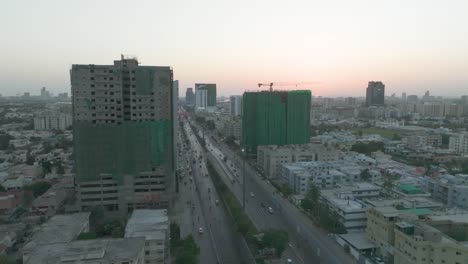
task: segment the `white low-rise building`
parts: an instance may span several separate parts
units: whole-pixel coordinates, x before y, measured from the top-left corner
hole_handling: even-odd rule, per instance
[[[125,238],[136,237],[145,237],[145,264],[160,264],[165,263],[169,255],[168,248],[169,238],[169,222],[167,214],[167,210],[163,209],[159,210],[141,209],[137,210],[134,210],[127,224],[125,231]]]
[[[36,130],[49,130],[53,129],[64,130],[68,127],[72,125],[72,116],[69,114],[60,113],[46,112],[47,113],[42,113],[34,117],[33,122],[35,131]]]
[[[281,167],[284,164],[307,161],[332,161],[338,159],[338,152],[321,144],[310,144],[290,145],[279,146],[275,145],[258,146],[257,151],[257,163],[260,168],[262,168],[266,176],[271,179],[280,179]]]
[[[449,141],[449,149],[453,150],[458,153],[468,153],[468,133],[461,133],[454,135],[450,136]]]
[[[338,217],[338,221],[345,227],[347,232],[361,232],[366,229],[367,222],[367,218],[366,214],[367,206],[366,204],[354,198],[352,195],[335,190],[327,190],[321,192],[321,198],[329,205],[330,209],[336,213]]]

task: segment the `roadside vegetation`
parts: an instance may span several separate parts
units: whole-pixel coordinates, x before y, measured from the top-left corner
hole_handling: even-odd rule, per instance
[[[394,140],[398,140],[401,139],[400,133],[397,131],[392,129],[376,128],[354,128],[356,129],[352,129],[353,133],[354,133],[359,136],[367,135],[372,134],[376,134],[388,139]]]
[[[180,227],[174,222],[170,224],[170,246],[172,258],[174,259],[176,264],[198,264],[200,250],[194,239],[192,235],[187,236],[186,238],[182,239],[180,233]]]
[[[310,184],[309,189],[307,193],[305,198],[301,201],[300,206],[311,219],[318,225],[324,229],[328,231],[333,233],[342,234],[346,233],[346,229],[338,220],[338,215],[332,210],[331,210],[327,204],[320,200],[320,190],[315,184]]]
[[[278,229],[271,229],[259,231],[247,215],[243,212],[242,207],[232,192],[228,188],[222,180],[210,162],[207,162],[207,168],[209,173],[217,190],[220,195],[222,200],[228,211],[228,213],[234,222],[237,229],[246,241],[251,252],[255,252],[256,260],[257,263],[264,263],[264,259],[267,258],[275,257],[279,258],[286,248],[289,241],[289,237],[286,231]]]

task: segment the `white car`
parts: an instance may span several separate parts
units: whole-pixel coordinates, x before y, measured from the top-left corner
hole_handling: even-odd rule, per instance
[[[250,192],[250,197],[254,197],[255,196],[253,192]]]
[[[272,207],[268,207],[268,211],[271,215],[272,213],[273,215],[274,211]]]
[[[201,226],[198,231],[200,233],[198,234],[203,234],[203,229]]]

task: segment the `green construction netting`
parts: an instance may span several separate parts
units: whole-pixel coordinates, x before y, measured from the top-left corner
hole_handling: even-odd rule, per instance
[[[217,97],[216,90],[216,85],[214,84],[207,84],[206,88],[207,90],[207,106],[211,106],[215,107],[216,105],[216,95]]]
[[[74,153],[76,162],[76,171],[78,180],[95,180],[100,173],[111,173],[115,179],[121,183],[124,174],[137,174],[143,171],[149,171],[153,168],[161,165],[170,158],[171,124],[167,119],[162,121],[156,121],[136,123],[126,123],[119,125],[110,125],[74,124],[75,149]]]
[[[292,91],[288,92],[287,115],[287,123],[286,140],[288,144],[303,144],[309,141],[310,110],[311,100],[311,92],[304,90],[299,90],[297,91]]]
[[[243,96],[242,102],[242,145],[246,146],[249,151],[255,151],[257,146],[275,144],[275,145],[294,144],[303,144],[309,141],[310,108],[311,100],[311,92],[302,91],[245,92]]]

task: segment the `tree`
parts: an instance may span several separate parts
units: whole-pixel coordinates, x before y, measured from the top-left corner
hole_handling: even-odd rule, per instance
[[[37,182],[30,185],[24,187],[25,190],[30,191],[32,192],[32,196],[35,198],[39,197],[41,195],[47,191],[51,186],[52,185],[48,182],[42,181],[41,182]]]
[[[8,150],[6,149],[10,148],[10,140],[14,139],[14,137],[2,131],[0,131],[0,150]]]
[[[289,241],[289,237],[287,232],[283,230],[275,229],[270,229],[266,231],[265,230],[264,235],[262,241],[263,241],[263,245],[266,247],[274,248],[277,255],[277,257],[282,257],[281,256],[287,245]]]
[[[31,154],[31,150],[28,150],[26,154],[26,164],[29,165],[33,165],[35,161],[34,157]]]
[[[87,240],[96,239],[97,237],[97,236],[95,232],[82,232],[84,233],[80,233],[80,235],[76,238],[79,240]]]
[[[41,162],[42,172],[45,177],[46,174],[51,173],[52,169],[52,163],[49,161],[43,161]]]
[[[62,175],[65,173],[65,170],[63,165],[62,162],[58,162],[56,165],[56,170],[57,174]]]
[[[401,140],[401,138],[400,134],[396,133],[395,132],[392,136],[392,140]]]
[[[309,185],[309,189],[306,195],[306,198],[309,199],[312,204],[313,208],[314,207],[318,204],[320,196],[320,190],[315,184],[311,183]]]
[[[41,154],[46,154],[51,152],[53,148],[50,142],[46,141],[42,143],[43,151],[42,149]]]
[[[351,147],[351,151],[353,151],[367,155],[369,155],[373,152],[380,151],[384,151],[384,146],[383,142],[377,142],[373,141],[373,142],[366,143],[360,142],[356,143]]]
[[[16,262],[9,257],[5,255],[0,255],[0,264],[15,264]]]
[[[358,130],[357,133],[358,137],[362,137],[363,133],[363,131],[362,130]]]
[[[173,249],[179,244],[180,240],[180,228],[177,223],[173,222],[170,225],[170,245],[171,249]]]
[[[312,210],[314,208],[313,204],[311,200],[307,198],[305,198],[301,200],[300,205],[304,210]]]
[[[174,251],[175,254],[176,264],[197,264],[198,262],[199,248],[194,240],[192,235],[189,235],[188,237],[182,240],[180,240],[180,242],[178,246]]]
[[[360,174],[360,176],[361,180],[366,181],[368,181],[369,180],[371,176],[369,172],[369,169],[367,169],[363,170]]]

